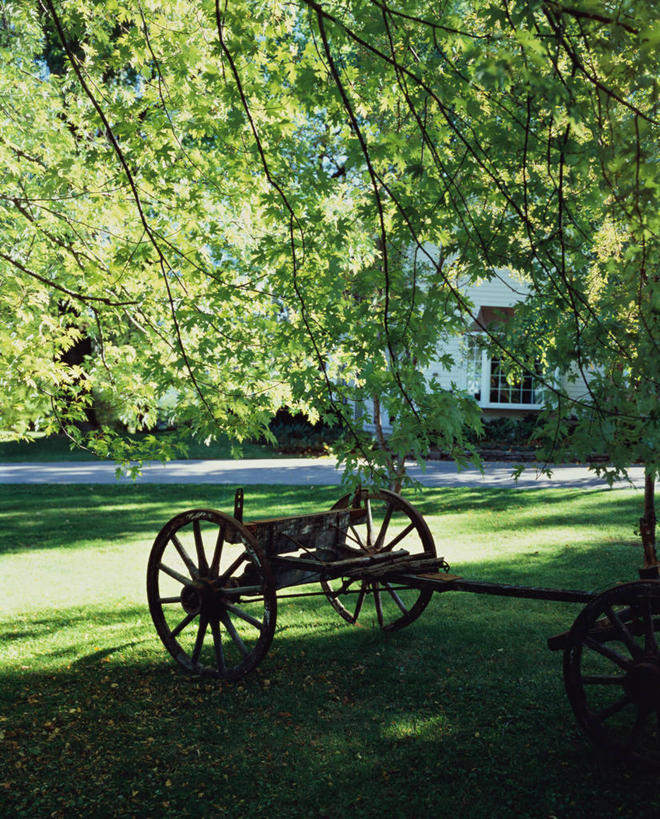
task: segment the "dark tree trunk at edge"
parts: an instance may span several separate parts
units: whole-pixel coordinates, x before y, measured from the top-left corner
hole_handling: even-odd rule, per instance
[[[644,553],[644,567],[647,568],[653,567],[658,565],[656,550],[656,536],[655,493],[655,479],[654,474],[647,470],[645,474],[644,497],[644,513],[640,520],[640,531]]]

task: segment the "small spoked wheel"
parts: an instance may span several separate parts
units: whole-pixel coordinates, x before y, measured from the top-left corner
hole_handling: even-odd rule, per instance
[[[346,495],[333,508],[354,508],[362,511],[349,526],[346,537],[346,545],[353,555],[373,555],[405,549],[412,556],[429,558],[437,556],[432,534],[420,513],[399,495],[386,490],[361,490],[356,496]],[[320,582],[332,607],[349,623],[373,621],[384,631],[395,631],[408,625],[418,618],[426,607],[433,594],[432,590],[420,590],[395,581],[340,578]]]
[[[150,554],[147,575],[147,589],[150,612],[160,639],[179,665],[191,673],[231,681],[236,680],[256,667],[268,650],[275,630],[276,614],[276,594],[268,563],[255,539],[245,527],[233,518],[215,510],[191,510],[177,515],[166,524],[156,538]]]
[[[593,599],[578,616],[571,630],[564,656],[564,677],[567,694],[579,724],[593,741],[610,755],[629,758],[655,768],[660,767],[660,655],[657,632],[660,628],[660,581],[638,581],[611,588]]]

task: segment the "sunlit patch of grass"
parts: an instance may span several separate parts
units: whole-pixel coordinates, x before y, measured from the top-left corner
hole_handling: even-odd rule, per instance
[[[391,741],[399,741],[412,738],[416,740],[430,740],[437,741],[443,738],[450,738],[453,733],[452,726],[445,714],[435,714],[428,717],[400,716],[383,726],[383,739]]]

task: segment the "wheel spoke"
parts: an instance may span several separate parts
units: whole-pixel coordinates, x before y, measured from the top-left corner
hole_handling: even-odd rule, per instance
[[[363,582],[360,588],[358,595],[354,612],[352,618],[353,623],[357,622],[358,617],[360,612],[365,598],[366,592],[366,583]]]
[[[394,511],[394,507],[390,504],[387,507],[382,524],[374,545],[375,551],[379,551],[384,541],[387,529]]]
[[[216,660],[216,664],[219,672],[225,672],[226,669],[221,636],[218,619],[211,619],[211,629],[213,638]]]
[[[411,522],[408,526],[397,535],[380,551],[384,552],[388,552],[392,550],[396,545],[406,537],[413,531],[415,530],[415,525]]]
[[[261,631],[262,627],[262,622],[256,618],[244,611],[238,607],[232,604],[227,603],[226,606],[227,610],[234,614],[245,621],[252,625],[260,631]]]
[[[352,533],[351,539],[364,551],[366,551],[366,546],[363,541],[355,527],[351,525],[349,528]],[[349,536],[348,531],[346,536]]]
[[[175,533],[173,533],[170,538],[170,539],[179,555],[186,566],[190,574],[192,579],[197,579],[199,576],[198,568],[188,554],[183,545]]]
[[[222,574],[219,578],[221,582],[226,581],[229,577],[233,576],[234,573],[248,557],[247,552],[244,552],[235,559],[232,563]]]
[[[170,637],[176,638],[183,630],[194,618],[198,616],[199,612],[192,612],[187,615],[170,633]]]
[[[632,655],[636,657],[640,656],[643,652],[639,645],[635,641],[629,629],[610,605],[605,608],[605,613],[617,632],[621,635],[622,640],[628,648]]]
[[[197,635],[191,658],[194,664],[198,663],[203,644],[208,624],[208,619],[205,615],[201,614]]]
[[[367,536],[367,540],[366,545],[369,550],[373,545],[372,533],[373,531],[373,521],[371,503],[371,499],[367,497],[366,504],[366,514]]]
[[[160,562],[157,567],[166,574],[179,582],[183,585],[188,585],[190,582],[190,578],[186,577],[175,570],[169,567],[165,563]]]
[[[181,603],[181,596],[171,596],[169,597],[159,597],[158,601],[160,604],[164,604]]]
[[[226,628],[231,638],[243,656],[247,658],[249,651],[242,640],[228,614],[225,611],[221,616],[221,621]]]
[[[219,573],[219,569],[224,542],[225,530],[224,525],[220,527],[215,545],[210,568],[210,578],[217,578]]]
[[[200,574],[204,576],[208,575],[208,565],[204,549],[201,532],[201,528],[199,519],[195,519],[193,522],[193,526],[194,538]]]
[[[383,629],[383,615],[381,595],[379,582],[375,581],[373,584],[374,600],[379,627]]]
[[[587,636],[584,641],[585,644],[593,650],[610,660],[623,669],[627,670],[631,668],[631,662],[617,652],[604,645],[603,645],[591,637]]]
[[[603,722],[623,709],[627,705],[631,703],[631,701],[627,694],[625,694],[618,699],[611,705],[595,714],[596,718],[601,722]]]
[[[389,583],[385,582],[383,584],[386,588],[389,594],[392,598],[403,614],[407,616],[409,614],[409,610],[408,610],[399,596]]]

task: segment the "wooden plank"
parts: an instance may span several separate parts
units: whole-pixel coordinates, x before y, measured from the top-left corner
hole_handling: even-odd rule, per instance
[[[423,578],[425,578],[447,582],[459,580],[463,578],[460,576],[445,572],[430,572],[428,573],[416,573],[416,576]]]
[[[336,552],[345,544],[347,530],[351,520],[351,510],[343,509],[301,516],[251,522],[246,526],[254,535],[268,556],[303,551],[315,552],[317,550]]]
[[[443,557],[424,557],[407,555],[379,565],[366,567],[364,571],[354,570],[346,572],[347,577],[361,572],[364,576],[383,578],[404,573],[427,579],[439,579],[444,580],[447,576],[445,572],[429,571],[446,566]],[[455,575],[452,579],[458,579]]]
[[[276,585],[279,589],[289,585],[298,585],[302,583],[316,582],[322,578],[329,579],[339,577],[371,578],[376,579],[398,578],[405,575],[410,578],[415,571],[415,578],[423,577],[433,580],[446,577],[444,573],[430,573],[422,575],[416,572],[435,568],[444,564],[444,558],[412,556],[404,550],[398,550],[393,552],[379,553],[372,555],[365,554],[344,559],[326,560],[307,555],[297,556],[285,554],[271,556],[271,562]]]
[[[404,559],[408,557],[408,553],[403,550],[396,552],[371,555],[366,554],[362,556],[349,558],[342,560],[320,560],[312,557],[302,556],[275,556],[272,561],[273,567],[282,566],[307,568],[319,571],[331,570],[343,573],[355,568],[367,567],[372,565],[397,563],[399,559]]]
[[[261,519],[243,523],[247,528],[254,533],[257,528],[273,524],[284,524],[291,522],[304,521],[317,518],[330,519],[348,515],[352,524],[360,523],[366,512],[362,509],[342,508],[340,509],[332,509],[321,512],[316,512],[299,515],[288,516],[266,519]]]

